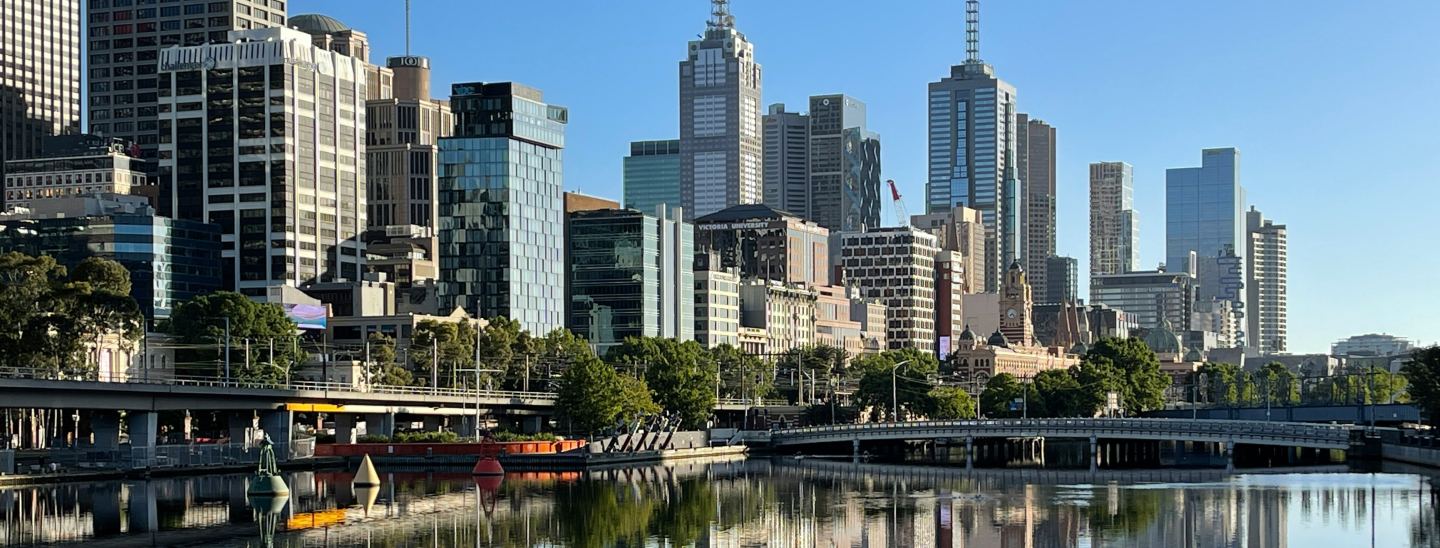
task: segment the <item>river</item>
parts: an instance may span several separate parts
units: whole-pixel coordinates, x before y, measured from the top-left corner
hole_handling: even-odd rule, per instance
[[[1046,547],[1094,546],[1393,547],[1440,545],[1432,470],[1387,465],[1372,472],[1337,466],[1228,472],[1211,469],[1097,471],[1021,469],[973,470],[951,467],[873,464],[785,458],[643,467],[579,473],[516,473],[477,482],[464,470],[381,469],[383,486],[372,490],[353,490],[348,471],[287,473],[292,492],[286,499],[246,499],[242,474],[30,486],[0,487],[0,545],[303,547],[307,546],[863,546]]]

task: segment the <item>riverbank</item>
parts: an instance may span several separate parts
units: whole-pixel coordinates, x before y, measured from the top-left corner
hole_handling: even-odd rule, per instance
[[[244,464],[222,465],[199,467],[174,467],[124,470],[114,469],[100,469],[68,471],[56,473],[0,475],[0,486],[7,486],[111,480],[116,479],[131,479],[204,475],[248,472],[255,470],[255,464]],[[316,457],[287,461],[279,463],[281,470],[310,470],[340,467],[346,464],[345,459],[337,457]]]

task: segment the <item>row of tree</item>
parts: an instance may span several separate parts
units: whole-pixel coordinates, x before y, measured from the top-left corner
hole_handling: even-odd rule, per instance
[[[109,338],[123,350],[131,350],[144,335],[144,320],[137,303],[131,295],[130,272],[114,261],[98,257],[86,258],[71,271],[48,256],[33,257],[17,252],[0,254],[0,326],[0,364],[33,367],[38,375],[59,378],[94,379],[98,373],[100,354],[92,350]]]

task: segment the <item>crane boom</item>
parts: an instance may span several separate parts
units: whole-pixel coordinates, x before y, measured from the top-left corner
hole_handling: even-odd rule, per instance
[[[904,227],[910,226],[910,217],[901,195],[895,182],[892,178],[885,181],[888,185],[891,193],[898,225]]]

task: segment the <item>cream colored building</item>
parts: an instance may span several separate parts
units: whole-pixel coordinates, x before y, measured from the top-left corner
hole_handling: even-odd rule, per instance
[[[766,331],[768,352],[777,354],[814,345],[816,341],[816,327],[818,291],[806,286],[797,284],[783,284],[775,281],[747,280],[741,284],[739,289],[742,327],[760,328]]]
[[[883,302],[887,308],[887,341],[889,349],[911,348],[928,353],[935,353],[935,291],[935,258],[939,251],[935,236],[913,227],[887,227],[858,232],[848,232],[841,235],[841,263],[845,285],[859,288],[863,296]]]

